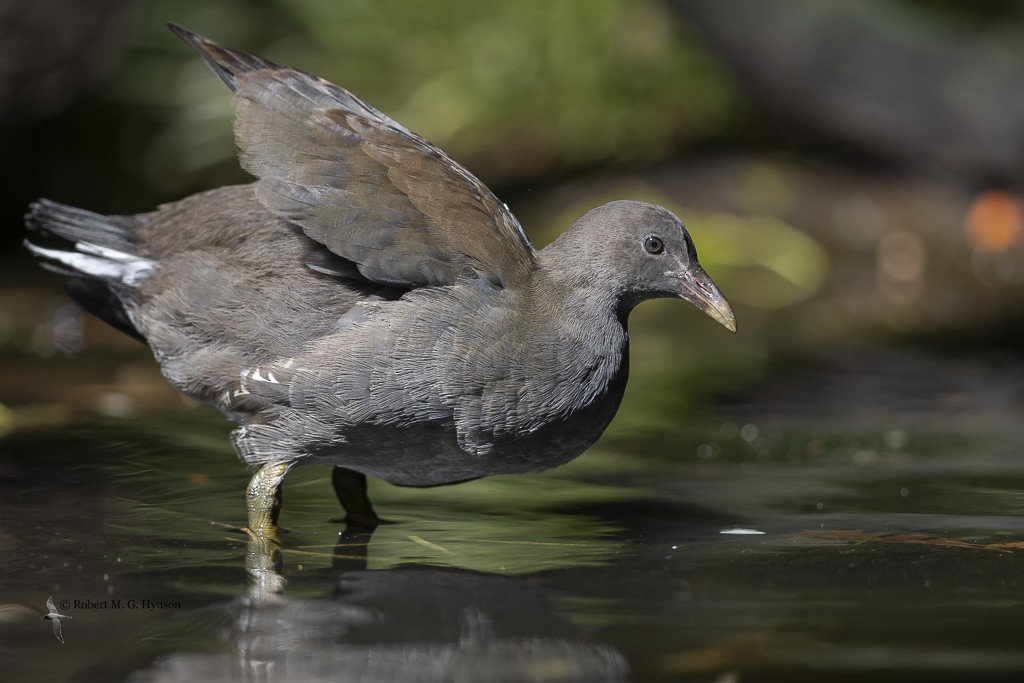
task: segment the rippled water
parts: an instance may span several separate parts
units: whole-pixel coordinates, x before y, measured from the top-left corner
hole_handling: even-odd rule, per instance
[[[6,680],[99,681],[341,680],[346,681],[668,681],[1023,680],[1024,436],[1016,426],[1019,404],[991,391],[1002,371],[982,364],[950,381],[945,362],[897,362],[835,364],[746,392],[701,416],[677,420],[668,430],[628,431],[608,440],[569,466],[543,475],[493,478],[452,487],[413,491],[376,483],[370,491],[380,512],[392,522],[370,536],[345,533],[325,469],[301,470],[286,481],[280,573],[287,581],[283,596],[257,600],[246,572],[247,538],[232,529],[243,521],[245,472],[228,447],[225,422],[205,411],[142,420],[82,421],[72,428],[20,430],[4,441],[0,487],[0,649]],[[62,646],[41,617],[50,594],[65,615]]]

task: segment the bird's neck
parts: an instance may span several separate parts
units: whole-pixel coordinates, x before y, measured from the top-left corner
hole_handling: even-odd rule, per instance
[[[557,324],[563,336],[570,338],[590,352],[610,359],[624,356],[627,345],[626,321],[632,305],[624,302],[621,293],[607,278],[601,278],[596,269],[578,261],[574,262],[571,254],[563,258],[554,243],[540,252],[530,288],[532,309],[537,319]]]
[[[545,303],[552,309],[545,312],[550,315],[559,315],[565,311],[570,312],[573,317],[592,321],[614,319],[624,331],[629,313],[638,302],[631,299],[620,281],[600,268],[600,254],[593,254],[593,245],[587,243],[578,232],[570,228],[554,242],[538,252],[532,285],[537,300]]]
[[[571,452],[575,455],[597,438],[614,415],[622,396],[628,374],[628,338],[624,316],[620,314],[617,297],[598,281],[576,270],[549,248],[539,253],[529,286],[516,292],[516,308],[529,318],[531,367],[548,368],[542,376],[526,375],[520,394],[525,402],[536,402],[535,408],[525,413],[532,419],[527,432],[542,425],[560,424],[560,433],[578,435]]]

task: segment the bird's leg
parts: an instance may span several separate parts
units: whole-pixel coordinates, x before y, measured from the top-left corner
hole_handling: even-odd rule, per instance
[[[383,523],[374,510],[367,494],[367,483],[366,476],[358,472],[335,465],[332,475],[332,484],[340,503],[347,513],[346,520],[350,525],[367,529],[372,529]]]
[[[276,525],[282,502],[281,483],[288,469],[288,463],[269,463],[262,466],[252,478],[247,489],[248,527],[244,530],[250,535],[246,555],[246,568],[251,578],[250,597],[257,600],[266,600],[283,592],[285,581],[281,573],[283,563],[279,547],[280,543]]]
[[[288,463],[267,463],[262,466],[251,479],[247,489],[248,527],[245,531],[256,541],[266,541],[273,544],[280,544],[277,532],[277,520],[281,506],[281,483],[289,467]]]

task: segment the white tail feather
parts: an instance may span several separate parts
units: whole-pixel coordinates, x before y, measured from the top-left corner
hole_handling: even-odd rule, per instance
[[[75,242],[75,252],[41,247],[26,241],[25,244],[28,249],[38,256],[54,260],[86,275],[104,279],[115,279],[129,286],[135,286],[149,275],[155,267],[155,263],[131,254],[85,242]]]

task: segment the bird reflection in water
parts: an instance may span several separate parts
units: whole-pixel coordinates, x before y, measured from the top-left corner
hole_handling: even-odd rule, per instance
[[[314,599],[287,596],[280,571],[281,555],[277,546],[272,551],[251,540],[246,564],[252,581],[249,596],[211,607],[230,619],[231,627],[224,637],[225,650],[213,653],[176,653],[158,659],[149,670],[136,672],[129,680],[133,683],[203,682],[235,680],[374,683],[451,681],[473,683],[528,681],[597,683],[629,680],[629,668],[623,656],[608,646],[584,642],[577,627],[554,613],[552,592],[529,580],[462,570],[413,565],[385,570],[366,570],[366,553],[371,533],[351,528],[340,536],[330,570],[337,586],[331,596]]]

